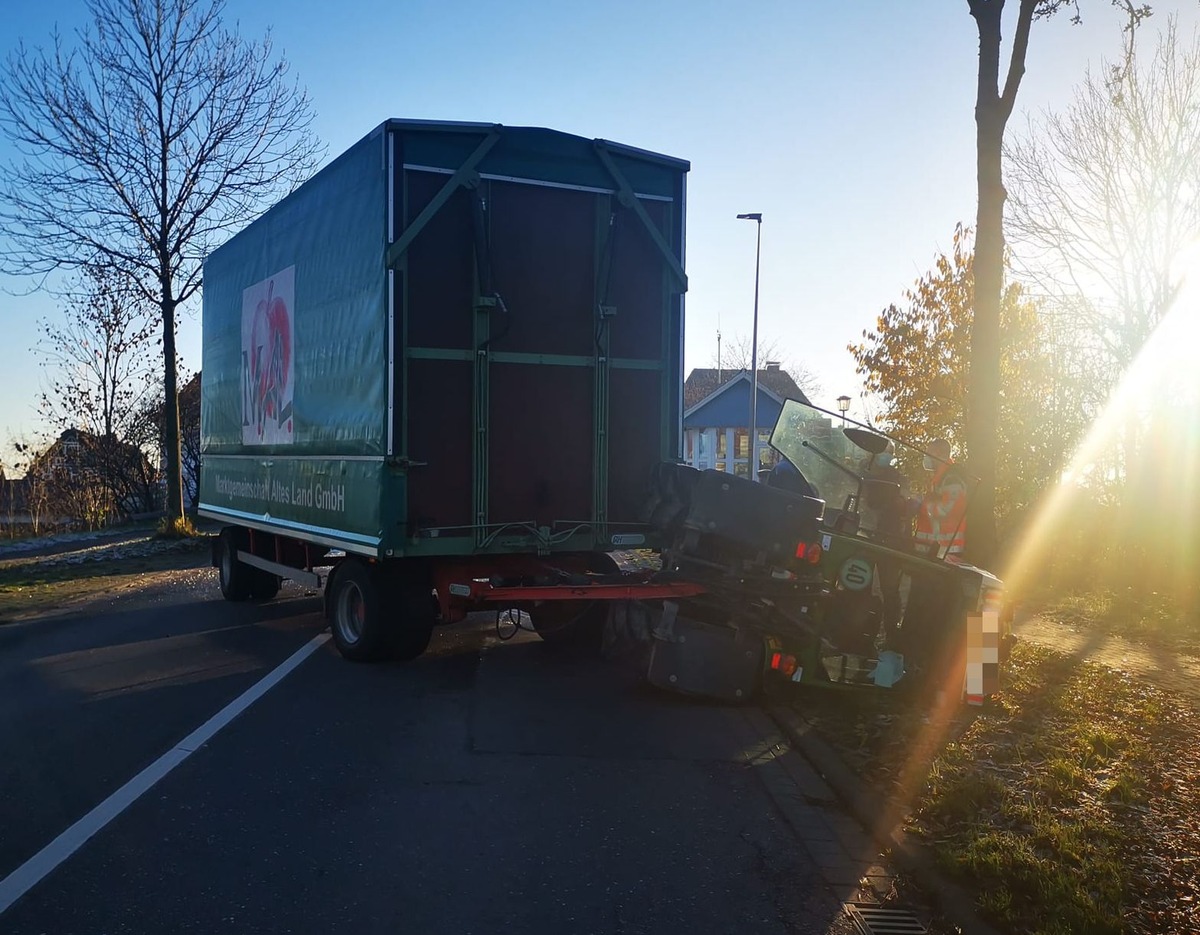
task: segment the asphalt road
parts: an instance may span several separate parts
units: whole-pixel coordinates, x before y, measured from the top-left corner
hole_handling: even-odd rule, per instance
[[[530,635],[498,644],[487,620],[439,630],[429,652],[415,663],[375,666],[346,664],[327,642],[81,845],[1,914],[0,933],[24,933],[313,932],[528,933],[850,933],[839,906],[870,862],[866,853],[847,855],[851,831],[827,806],[828,793],[759,710],[705,704],[658,693],[615,667],[561,656]],[[180,573],[179,583],[94,606],[84,614],[0,627],[0,882],[91,810],[324,630],[318,600],[290,585],[268,606],[221,602],[210,570]]]

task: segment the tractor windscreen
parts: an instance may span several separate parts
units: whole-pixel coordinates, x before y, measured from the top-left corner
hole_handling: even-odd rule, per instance
[[[837,417],[832,417],[818,409],[792,400],[787,400],[771,436],[770,445],[802,476],[831,510],[856,510],[861,493],[861,483],[873,455],[859,446],[844,430]],[[779,465],[774,470],[784,472],[789,471],[789,465]]]
[[[793,400],[786,400],[771,436],[770,446],[781,456],[773,473],[801,474],[811,494],[825,501],[827,520],[836,523],[842,515],[859,517],[850,527],[865,533],[878,532],[901,539],[909,530],[909,497],[920,497],[929,476],[928,466],[942,463],[927,452],[871,428],[822,409]],[[959,474],[972,492],[978,480],[965,474]]]

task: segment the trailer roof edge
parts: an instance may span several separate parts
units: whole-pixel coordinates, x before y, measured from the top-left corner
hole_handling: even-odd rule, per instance
[[[590,138],[549,127],[519,126],[488,122],[466,121],[444,121],[393,117],[386,120],[373,131],[371,136],[390,127],[437,132],[475,132],[491,130],[500,131],[508,130],[517,132],[531,130],[553,133],[602,146],[613,153],[658,163],[672,168],[690,171],[690,161],[665,154],[624,144],[603,138]]]

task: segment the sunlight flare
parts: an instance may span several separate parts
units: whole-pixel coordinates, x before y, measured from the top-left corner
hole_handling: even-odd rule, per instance
[[[1027,526],[1003,576],[1010,593],[1019,594],[1036,579],[1067,531],[1081,531],[1081,507],[1092,503],[1097,495],[1092,481],[1098,474],[1118,478],[1123,486],[1122,504],[1114,515],[1120,520],[1102,529],[1086,544],[1094,555],[1121,549],[1133,529],[1145,540],[1145,523],[1160,524],[1155,546],[1145,566],[1180,586],[1189,586],[1200,555],[1197,525],[1200,493],[1200,241],[1182,253],[1174,266],[1174,280],[1178,285],[1172,305],[1110,395],[1107,404],[1075,452],[1058,485],[1050,492],[1032,521]],[[1114,458],[1114,452],[1124,450],[1124,459]]]

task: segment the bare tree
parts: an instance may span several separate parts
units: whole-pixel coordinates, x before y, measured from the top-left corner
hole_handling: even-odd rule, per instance
[[[101,267],[88,267],[65,303],[62,320],[42,321],[42,338],[38,348],[51,381],[41,395],[41,408],[49,423],[59,430],[77,429],[87,434],[87,464],[109,492],[116,512],[143,512],[152,510],[157,477],[147,470],[148,462],[129,444],[154,383],[155,312],[138,289],[119,271]],[[152,450],[157,450],[160,442],[155,438]]]
[[[10,482],[6,475],[4,464],[0,461],[0,508],[3,508],[6,519],[5,527],[10,538],[15,537],[17,498],[17,486],[15,481]]]
[[[39,474],[44,477],[48,503],[52,505],[58,515],[88,530],[99,529],[109,521],[115,509],[112,495],[99,471],[91,463],[91,453],[85,450],[70,462],[55,457],[39,469]]]
[[[759,340],[757,359],[761,370],[767,362],[779,362],[781,369],[788,373],[805,394],[811,396],[820,392],[821,388],[819,380],[810,369],[786,355],[786,350],[781,347],[781,342],[776,339]],[[751,340],[747,335],[738,334],[726,342],[722,349],[719,362],[714,355],[712,365],[728,373],[733,374],[741,370],[749,371],[752,365]]]
[[[99,436],[126,435],[145,397],[154,384],[155,309],[147,303],[141,291],[118,271],[102,267],[87,267],[64,301],[62,320],[44,319],[40,324],[42,335],[36,350],[50,376],[50,385],[40,394],[42,412],[56,428],[78,427]]]
[[[1062,113],[1045,112],[1029,121],[1026,132],[1006,146],[1014,248],[1026,270],[1046,290],[1079,308],[1075,326],[1101,348],[1112,381],[1128,367],[1173,302],[1177,283],[1172,267],[1182,250],[1200,235],[1200,33],[1182,42],[1173,16],[1159,37],[1152,59],[1139,61],[1136,36],[1126,33],[1126,55],[1120,63],[1105,62],[1098,73],[1089,71],[1070,104]]]
[[[47,474],[44,469],[45,459],[45,446],[41,446],[25,438],[12,444],[20,460],[14,466],[24,472],[26,501],[26,505],[30,518],[31,533],[36,536],[40,531],[42,518],[49,503],[49,486]]]
[[[201,261],[209,250],[266,204],[278,199],[310,174],[322,153],[310,130],[312,114],[306,93],[288,77],[288,63],[274,55],[269,35],[255,44],[222,27],[222,0],[88,0],[93,24],[70,45],[56,32],[50,52],[19,45],[0,83],[0,123],[21,157],[2,170],[0,212],[9,239],[0,266],[9,274],[42,276],[61,269],[101,265],[125,271],[159,310],[164,360],[167,515],[172,522],[182,516],[175,334],[176,310],[201,288]]]
[[[1079,0],[1020,0],[1004,83],[1000,86],[1002,31],[1002,16],[1006,0],[967,0],[969,12],[976,22],[979,39],[979,60],[975,114],[976,125],[978,198],[976,228],[974,319],[972,327],[966,422],[967,448],[973,472],[982,479],[971,502],[969,523],[972,530],[971,556],[979,563],[990,563],[995,557],[996,541],[994,484],[998,449],[995,428],[999,414],[1001,386],[1000,358],[1001,352],[1000,306],[1004,282],[1005,245],[1003,230],[1003,215],[1006,196],[1002,168],[1002,146],[1007,122],[1012,112],[1024,73],[1033,20],[1050,17],[1064,7],[1072,9],[1077,22],[1079,17]],[[1151,13],[1148,6],[1128,0],[1110,0],[1128,14],[1130,30]]]

